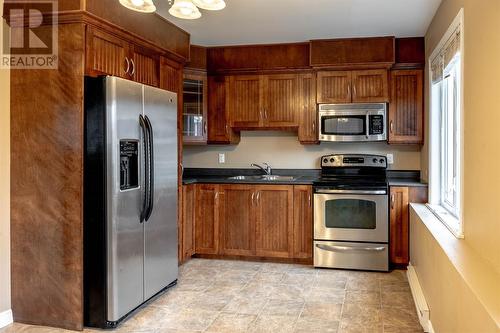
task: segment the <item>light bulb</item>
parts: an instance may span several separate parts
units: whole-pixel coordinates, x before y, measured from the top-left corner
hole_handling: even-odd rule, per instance
[[[132,10],[145,13],[151,13],[156,11],[156,8],[152,0],[119,0],[120,4],[121,4],[125,7]]]
[[[226,4],[224,0],[193,0],[194,4],[198,7],[202,9],[209,10],[220,10],[226,7]]]
[[[175,0],[174,4],[172,6],[169,10],[169,12],[172,16],[184,19],[196,19],[201,17],[201,14],[197,7],[190,1],[192,0]]]

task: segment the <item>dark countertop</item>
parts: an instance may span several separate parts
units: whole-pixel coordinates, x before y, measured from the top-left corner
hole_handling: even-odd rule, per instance
[[[312,185],[314,181],[319,178],[321,170],[317,169],[273,169],[273,175],[295,176],[295,180],[279,181],[257,180],[241,180],[229,179],[229,177],[244,175],[248,176],[257,175],[262,175],[262,171],[255,169],[237,169],[215,168],[188,168],[184,170],[183,183],[185,185],[198,183],[203,184],[270,184],[293,185]],[[428,185],[420,180],[420,171],[410,171],[388,170],[388,178],[389,186],[426,186]]]
[[[263,175],[262,171],[257,169],[226,169],[222,168],[210,169],[206,168],[194,169],[184,169],[183,184],[189,184],[200,183],[209,184],[213,183],[222,184],[270,184],[293,185],[312,185],[315,180],[319,178],[320,170],[280,169],[273,169],[272,175],[295,176],[294,180],[279,181],[257,180],[241,180],[229,179],[230,177],[243,175],[248,176]]]

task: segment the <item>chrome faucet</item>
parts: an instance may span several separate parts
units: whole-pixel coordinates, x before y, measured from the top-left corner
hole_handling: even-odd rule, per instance
[[[272,173],[272,169],[270,165],[266,163],[262,163],[266,166],[264,167],[255,163],[252,163],[251,165],[252,167],[256,167],[260,169],[267,175],[271,175]]]

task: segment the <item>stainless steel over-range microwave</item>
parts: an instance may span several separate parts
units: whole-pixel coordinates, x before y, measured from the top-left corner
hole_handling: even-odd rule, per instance
[[[387,108],[387,103],[366,103],[362,104],[319,104],[319,141],[348,142],[371,141],[385,141],[387,138],[386,124]]]

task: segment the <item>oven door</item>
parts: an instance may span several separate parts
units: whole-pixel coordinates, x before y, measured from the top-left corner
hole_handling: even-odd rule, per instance
[[[318,190],[314,195],[314,240],[339,241],[368,242],[388,242],[388,198],[386,190],[373,191],[339,190]]]

